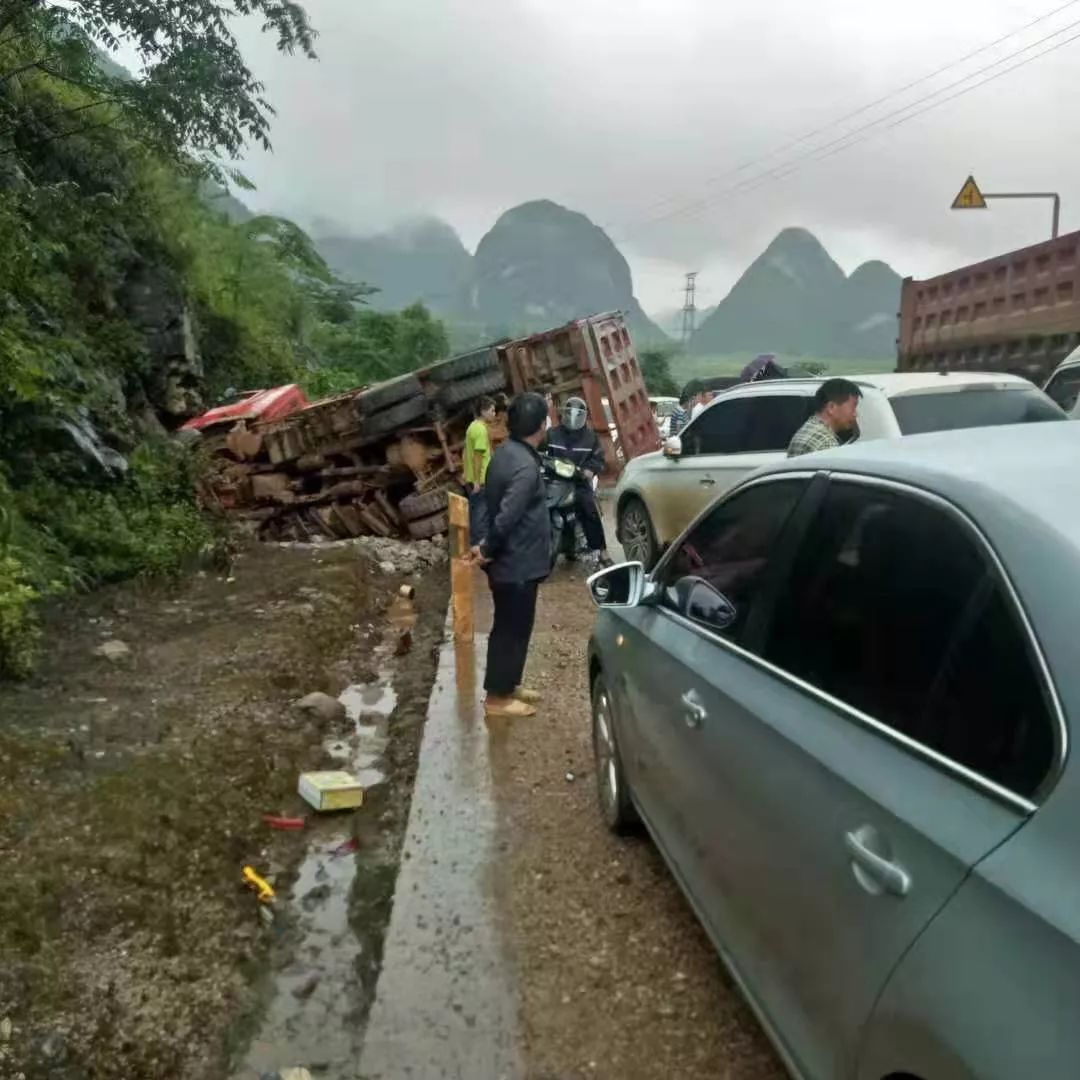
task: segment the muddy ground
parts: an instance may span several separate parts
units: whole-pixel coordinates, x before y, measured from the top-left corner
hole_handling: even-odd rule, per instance
[[[310,840],[309,833],[274,832],[262,815],[305,813],[295,791],[299,771],[330,764],[323,743],[333,732],[293,708],[295,699],[316,689],[335,696],[348,686],[383,680],[384,610],[400,579],[379,570],[354,547],[314,549],[266,546],[241,553],[229,577],[204,571],[171,589],[130,585],[89,595],[50,614],[50,650],[35,681],[0,693],[0,1078],[222,1080],[243,1059],[247,1040],[256,1033],[296,933],[287,909],[268,927],[240,876],[245,864],[276,874],[274,884],[284,898]],[[350,1022],[360,1026],[379,960],[379,926],[385,924],[434,663],[433,648],[442,634],[446,592],[444,567],[420,581],[412,645],[390,674],[397,703],[386,726],[385,785],[349,826],[370,869],[349,896],[349,917],[363,944],[357,956]],[[110,640],[124,641],[131,653],[114,661],[94,655],[99,645]]]
[[[542,589],[527,678],[546,695],[537,719],[515,723],[508,739],[509,781],[501,788],[509,807],[511,944],[519,969],[526,1058],[530,1080],[653,1080],[662,1076],[686,1080],[780,1080],[785,1074],[750,1011],[723,972],[714,950],[653,845],[643,836],[617,839],[605,830],[597,810],[589,718],[585,650],[594,615],[584,589],[582,571],[562,567]]]

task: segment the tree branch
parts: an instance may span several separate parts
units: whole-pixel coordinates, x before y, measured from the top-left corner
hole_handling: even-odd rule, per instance
[[[35,146],[47,145],[51,143],[100,129],[108,128],[114,125],[118,118],[114,118],[104,122],[90,124],[71,130],[56,133],[46,138],[30,139],[30,143]],[[21,148],[17,147],[10,147],[0,151],[0,157],[4,157],[19,153]]]

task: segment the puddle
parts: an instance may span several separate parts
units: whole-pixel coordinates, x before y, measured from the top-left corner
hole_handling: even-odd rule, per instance
[[[326,1077],[353,1077],[361,1032],[351,1016],[355,1010],[355,988],[363,947],[350,924],[350,902],[357,873],[357,849],[348,850],[355,818],[347,815],[310,816],[309,846],[288,899],[279,900],[279,920],[284,920],[294,941],[288,963],[274,974],[274,996],[235,1080],[260,1076],[291,1067],[304,1067]],[[323,746],[340,767],[356,776],[367,794],[387,780],[381,765],[388,742],[387,723],[398,701],[389,670],[382,671],[377,682],[349,686],[339,697],[354,728],[352,736],[329,739]]]
[[[347,717],[359,727],[376,727],[378,719],[384,721],[390,716],[397,702],[397,695],[392,685],[378,682],[364,685],[356,684],[348,687],[339,695],[339,699],[346,710]]]

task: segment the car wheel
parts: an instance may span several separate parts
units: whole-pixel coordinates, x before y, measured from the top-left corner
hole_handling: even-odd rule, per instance
[[[639,818],[631,800],[618,749],[609,692],[602,674],[594,681],[592,699],[592,729],[599,802],[602,816],[609,829],[617,833],[626,832],[638,824]]]
[[[617,535],[628,561],[641,561],[646,571],[650,571],[656,562],[658,553],[655,535],[649,514],[645,505],[640,499],[630,498],[619,512]]]

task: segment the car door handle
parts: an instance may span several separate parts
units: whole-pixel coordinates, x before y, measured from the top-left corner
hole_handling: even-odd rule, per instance
[[[868,830],[864,828],[846,833],[844,838],[847,851],[856,867],[864,872],[867,877],[878,884],[882,890],[901,898],[907,895],[911,886],[911,877],[902,866],[879,854],[869,847],[865,838]],[[860,875],[856,873],[857,879],[863,887],[867,887]]]
[[[684,708],[684,718],[688,727],[699,728],[707,716],[707,712],[696,691],[690,689],[680,697]]]
[[[704,486],[715,486],[716,480],[710,476],[707,476],[700,478],[699,483]]]

